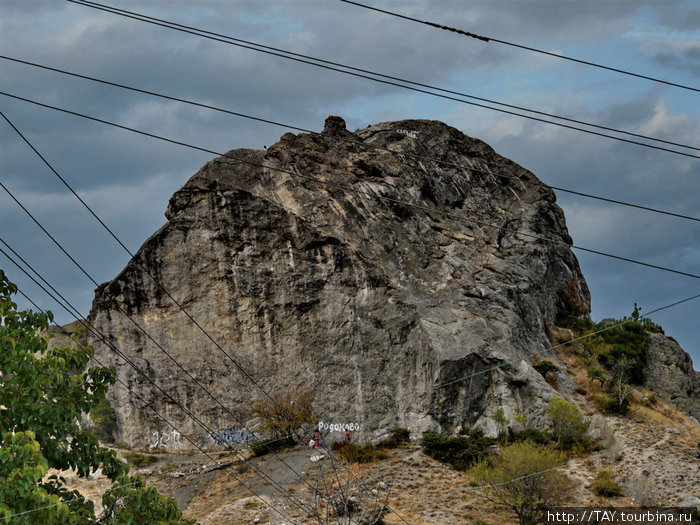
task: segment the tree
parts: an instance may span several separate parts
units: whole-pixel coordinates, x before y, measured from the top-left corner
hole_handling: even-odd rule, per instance
[[[520,525],[534,525],[540,522],[545,509],[564,501],[573,488],[572,482],[561,472],[553,469],[565,463],[565,454],[555,450],[524,441],[515,443],[502,448],[497,456],[480,461],[468,472],[478,483],[486,487],[483,497],[496,504],[510,509],[517,515]]]
[[[47,349],[48,338],[45,334],[53,315],[18,310],[12,298],[16,288],[0,269],[0,434],[3,440],[0,455],[0,519],[5,523],[14,525],[39,523],[47,525],[153,523],[172,525],[194,522],[184,520],[175,503],[149,488],[144,488],[142,479],[128,476],[129,466],[117,458],[116,453],[101,446],[96,436],[79,426],[80,419],[94,408],[115,381],[115,369],[111,367],[86,367],[93,355],[92,347]],[[82,478],[99,468],[113,483],[103,496],[104,511],[100,517],[95,516],[94,505],[76,490],[70,491],[65,486],[65,480],[58,476],[46,476],[50,467],[59,470],[73,470]]]
[[[553,423],[553,435],[557,442],[557,444],[570,445],[581,442],[585,439],[585,433],[589,425],[585,420],[582,414],[574,403],[566,401],[559,397],[553,397],[547,405],[546,413]]]
[[[270,433],[274,439],[295,436],[299,440],[298,429],[305,424],[314,423],[313,404],[315,393],[313,389],[307,389],[293,389],[284,391],[276,398],[276,402],[269,402],[265,400],[256,402],[252,408],[252,413],[260,418],[263,429]]]

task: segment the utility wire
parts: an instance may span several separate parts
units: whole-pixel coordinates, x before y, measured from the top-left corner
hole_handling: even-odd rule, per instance
[[[591,337],[626,324],[634,320],[635,319],[629,318],[618,323],[604,327],[594,332],[570,340],[551,347],[549,350],[553,350],[560,347],[568,345],[586,338]],[[509,360],[500,364],[451,381],[434,386],[433,388],[436,389],[469,379],[473,377],[504,366],[508,364],[515,364],[515,360]],[[686,302],[699,298],[700,294],[698,294],[652,310],[644,315],[650,315]]]
[[[115,379],[123,386],[137,399],[143,403],[143,407],[147,407],[153,412],[170,427],[184,437],[203,454],[219,467],[225,466],[215,459],[171,422],[154,408],[152,404],[146,401],[130,387],[116,375]],[[266,505],[272,508],[284,519],[291,523],[295,523],[290,518],[280,511],[273,505],[265,500],[250,487],[234,474],[227,470],[225,471]],[[72,315],[75,316],[70,310],[23,269],[5,252],[0,247],[0,252],[21,270],[50,297],[58,304]],[[17,291],[31,304],[39,311],[45,315],[48,314],[42,309],[17,286]],[[61,326],[54,321],[51,322],[59,328],[64,335],[70,337],[70,334]],[[99,366],[106,368],[106,366],[94,355],[90,358],[99,364]],[[44,509],[40,508],[9,516],[12,517]],[[91,330],[89,326],[83,322],[83,326]],[[119,486],[121,487],[131,485],[137,482]],[[84,320],[76,317],[77,320],[82,322]],[[85,348],[82,344],[78,343],[80,347]],[[247,460],[242,458],[245,464]]]
[[[37,512],[58,506],[62,504],[67,504],[85,499],[85,496],[81,495],[82,496],[74,498],[67,500],[61,500],[55,503],[29,510],[13,514],[5,515],[0,517],[0,520],[6,520],[33,513]],[[128,487],[133,485],[138,484],[142,481],[137,481],[122,485],[118,488]],[[34,304],[25,294],[18,289],[17,291],[27,300],[31,303]]]
[[[122,352],[100,331],[90,322],[58,291],[3,239],[0,236],[0,242],[62,300],[60,301],[20,265],[4,250],[0,247],[0,252],[21,271],[82,325],[86,329],[111,349],[131,367],[150,383],[173,404],[179,408],[191,419],[206,432],[212,433],[214,431],[190,411],[177,401],[153,380],[127,356]],[[295,497],[291,495],[276,481],[233,448],[224,447],[231,451],[246,464],[250,465],[258,477],[267,483],[271,484],[275,490],[279,491],[289,500],[305,510],[309,510],[304,504]],[[191,439],[174,427],[179,433],[184,436],[192,443]],[[201,451],[201,447],[194,445]]]
[[[187,316],[211,342],[235,364],[244,375],[248,379],[269,399],[280,408],[284,408],[277,401],[252,378],[188,312],[184,308],[163,286],[152,274],[137,261],[140,268],[151,277],[151,278]],[[0,114],[17,133],[74,195],[90,212],[93,216],[129,254],[135,260],[134,256],[118,238],[81,198],[77,194],[41,154],[1,111]],[[245,429],[252,432],[248,427],[203,386],[188,372],[130,316],[122,308],[117,305],[118,309],[125,315],[162,351],[197,384],[222,408],[237,422]],[[1,181],[0,185],[16,203],[80,270],[97,286],[96,282],[82,267],[17,199]],[[290,469],[298,477],[313,489],[299,473],[279,456],[267,442],[264,446],[282,463]]]
[[[174,362],[176,366],[188,376],[244,429],[253,434],[255,433],[203,386],[168,352],[139,324],[122,308],[117,305],[118,309],[149,339]],[[174,404],[179,407],[204,430],[210,434],[215,431],[203,422],[190,411],[184,407],[152,380],[122,353],[120,353],[108,339],[91,325],[90,331],[117,353],[133,368],[145,378]],[[85,270],[39,222],[10,191],[1,181],[0,186],[35,223],[84,274],[94,283],[96,283]],[[305,478],[276,453],[267,442],[264,446],[284,465],[288,468],[303,482],[313,489]],[[0,242],[4,245],[39,277],[38,272],[0,237]],[[262,473],[272,485],[277,485],[279,490],[288,498],[297,499],[288,494],[286,490],[266,474],[253,465],[254,469]],[[84,325],[82,320],[86,318],[75,308],[75,312],[68,312]],[[40,277],[44,282],[68,304],[67,300],[54,289],[50,284]],[[0,252],[9,257],[1,248]],[[302,507],[304,503],[298,502]]]
[[[538,53],[598,68],[623,74],[671,86],[696,92],[700,92],[698,88],[669,81],[658,78],[640,74],[618,68],[605,65],[539,49],[491,37],[487,37],[452,27],[428,21],[421,20],[416,18],[349,0],[339,0],[342,2],[408,20],[423,24],[444,30],[453,32],[486,42],[495,42]]]
[[[607,134],[541,118],[494,107],[411,86],[420,86],[445,93],[449,93],[506,107],[606,130],[695,150],[700,150],[700,148],[646,136],[543,112],[487,99],[459,92],[404,79],[309,56],[222,35],[132,12],[82,0],[65,0],[69,2],[186,33],[275,56],[374,81],[474,106],[582,132],[615,140],[693,158],[700,159],[700,155],[693,154]],[[396,81],[384,80],[351,71],[359,71],[380,77],[391,79]],[[323,64],[333,64],[347,69],[341,69]],[[273,49],[280,52],[267,51]],[[296,56],[307,58],[302,59]]]
[[[101,119],[3,92],[0,92],[1,95],[90,120],[167,142],[173,144],[231,159],[237,162],[288,174],[294,177],[301,178],[346,191],[394,203],[460,220],[546,242],[563,245],[571,248],[643,266],[690,277],[700,279],[700,275],[682,271],[621,256],[568,243],[562,240],[557,240],[534,234],[522,232],[518,230],[499,226],[474,219],[466,215],[443,211],[429,207],[371,192],[362,190],[340,183],[320,179],[316,177],[299,173],[273,166],[252,161],[210,149],[197,146],[115,123]]]
[[[11,57],[0,55],[0,59],[6,60],[66,75],[144,94],[164,99],[178,102],[264,123],[312,134],[321,137],[321,133],[308,129],[226,109],[215,106],[118,83],[76,73]],[[579,196],[625,206],[693,221],[700,222],[700,218],[658,209],[614,199],[554,186],[549,187],[555,190]],[[363,147],[387,152],[396,155],[425,160],[442,165],[463,168],[463,166],[436,158],[404,152],[400,152],[373,144],[338,136],[331,136],[332,139]],[[504,174],[498,174],[497,177],[537,186],[540,183]],[[469,166],[471,171],[493,175],[493,173]]]

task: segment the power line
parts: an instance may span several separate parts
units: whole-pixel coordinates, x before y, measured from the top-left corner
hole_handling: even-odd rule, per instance
[[[186,104],[260,122],[312,134],[321,137],[321,133],[308,129],[218,107],[211,105],[122,84],[80,74],[11,57],[0,55],[0,59],[6,60],[70,76],[87,80],[156,97]],[[700,222],[700,218],[609,198],[555,186],[549,186],[555,190],[579,196],[602,201],[675,217]],[[367,148],[375,149],[396,155],[427,160],[442,165],[463,168],[463,166],[436,158],[404,152],[400,152],[373,144],[333,135],[332,139]],[[540,183],[499,173],[498,177],[533,185],[537,185]],[[473,172],[492,174],[493,173],[470,166],[469,169]]]
[[[553,346],[548,350],[553,350],[560,347],[568,345],[573,343],[618,327],[630,322],[635,319],[629,318],[618,323],[604,327],[592,333],[581,336]],[[450,385],[473,377],[504,366],[508,364],[515,364],[515,360],[509,360],[502,363],[460,378],[455,380],[440,384],[433,387],[435,389]],[[700,298],[700,293],[692,296],[652,310],[644,315],[650,315],[658,312],[678,305],[695,299]]]
[[[143,403],[143,407],[147,407],[151,410],[170,427],[179,434],[183,436],[215,464],[220,467],[224,466],[185,434],[170,421],[156,410],[151,403],[146,401],[127,384],[116,375],[115,379],[123,386],[137,399]],[[270,507],[287,521],[294,523],[290,518],[280,511],[273,505],[265,500],[250,487],[244,483],[234,474],[226,470],[226,472],[265,504]],[[40,284],[22,269],[6,252],[0,248],[0,252],[27,275],[31,279],[50,297],[65,309],[67,308]],[[31,304],[46,316],[48,314],[42,309],[18,287],[16,287],[17,291]],[[64,335],[70,337],[70,334],[61,326],[54,321],[51,322],[60,329]],[[40,508],[13,515],[8,517],[14,517],[23,514],[44,510],[44,508]],[[94,355],[90,358],[99,364],[103,368],[107,367]],[[76,318],[79,322],[84,320]],[[83,324],[87,329],[88,327],[84,322]],[[120,485],[120,487],[129,486],[128,485]],[[77,343],[83,348],[83,344]],[[244,463],[247,461],[243,456]],[[67,311],[73,315],[71,311]]]
[[[700,89],[654,77],[649,76],[618,68],[605,65],[539,49],[491,37],[487,37],[452,27],[428,21],[421,20],[416,18],[349,0],[339,0],[342,2],[355,5],[363,8],[379,12],[400,18],[416,22],[444,30],[453,32],[486,42],[495,42],[538,53],[594,67],[627,75],[671,86],[696,92],[700,92]]]
[[[287,174],[350,192],[394,203],[456,219],[543,241],[566,246],[570,248],[635,264],[693,278],[700,279],[700,275],[682,271],[621,256],[568,243],[562,240],[557,240],[496,225],[477,220],[462,214],[443,211],[406,201],[351,187],[344,184],[330,181],[269,165],[259,163],[210,149],[197,146],[101,119],[3,92],[0,92],[1,95],[90,120],[167,142],[173,144],[231,159],[237,162]]]
[[[411,86],[420,86],[445,93],[450,93],[471,99],[554,118],[627,135],[695,150],[700,150],[699,148],[604,126],[504,103],[430,85],[379,73],[301,54],[195,28],[132,12],[82,0],[65,0],[69,2],[159,26],[271,55],[378,82],[474,106],[582,132],[615,140],[693,158],[700,159],[700,155],[697,155],[603,133],[512,111],[502,109],[418,88]],[[384,80],[351,71],[357,71],[393,80]],[[347,69],[340,69],[323,64],[333,64]],[[280,52],[268,51],[269,48]],[[402,84],[393,81],[404,82]]]
[[[86,496],[80,495],[82,496],[74,498],[67,500],[61,500],[58,502],[33,509],[13,514],[5,515],[0,518],[0,520],[7,520],[11,518],[15,518],[21,516],[49,509],[58,506],[62,504],[67,504],[78,501],[84,500]],[[121,484],[119,488],[127,487],[141,483],[141,479],[136,481],[122,485]],[[34,304],[27,296],[18,289],[17,291],[31,303]]]
[[[1,253],[50,297],[80,323],[85,329],[89,331],[111,349],[132,368],[150,383],[173,404],[179,408],[191,419],[204,430],[211,433],[212,429],[164,390],[128,357],[122,352],[99,330],[90,322],[59,292],[20,255],[4,240],[0,236],[0,242],[62,300],[60,301],[11,257],[4,249],[0,248]],[[308,510],[296,497],[291,495],[277,482],[266,473],[251,463],[253,469],[257,476],[274,487],[293,503],[296,502],[299,507]],[[248,465],[250,462],[233,448],[225,446],[227,450],[233,451],[235,455]],[[192,443],[192,439],[168,422],[174,429]],[[195,444],[201,452],[202,448]],[[129,391],[133,393],[130,387]],[[300,475],[296,474],[302,479]]]
[[[248,374],[219,344],[182,306],[146,268],[136,262],[187,316],[212,343],[234,363],[245,376],[269,399],[279,407],[284,408]],[[51,170],[69,189],[74,195],[90,212],[93,216],[134,259],[134,256],[118,238],[77,194],[41,154],[1,111],[0,114]],[[163,352],[222,408],[236,421],[244,428],[249,431],[248,427],[203,386],[188,372],[129,315],[121,307],[116,307],[125,315]],[[96,282],[82,267],[17,199],[1,181],[0,185],[18,205],[35,223],[87,277],[97,286]],[[304,478],[292,467],[281,458],[267,442],[264,446],[281,462],[305,483]]]
[[[138,323],[122,308],[117,306],[120,312],[126,316],[133,324],[164,353],[191,379],[242,427],[253,434],[256,434],[249,428],[200,383]],[[201,427],[206,431],[213,433],[212,429],[168,394],[122,353],[119,353],[104,335],[91,329],[90,331],[94,334],[108,346],[115,351],[133,368],[144,377],[173,403],[180,408]],[[35,223],[59,248],[91,281],[95,282],[92,278],[83,268],[34,217],[16,198],[1,181],[0,187],[7,192],[10,196]],[[37,271],[0,237],[0,242],[4,245],[17,257],[38,276],[68,304],[71,304],[39,275]],[[280,457],[268,444],[262,444],[283,464],[288,468],[303,482],[309,485],[302,475]],[[86,319],[78,310],[71,306],[75,312],[68,312],[77,320],[84,324],[80,319]],[[274,486],[279,484],[265,474]],[[288,498],[287,492],[280,485],[280,489]],[[0,252],[9,257],[0,247]]]

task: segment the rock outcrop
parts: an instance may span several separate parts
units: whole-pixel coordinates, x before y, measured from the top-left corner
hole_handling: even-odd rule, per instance
[[[545,335],[560,309],[576,303],[582,316],[589,311],[590,295],[570,245],[564,217],[552,191],[524,168],[497,154],[486,144],[437,121],[413,120],[380,123],[351,134],[339,117],[329,117],[321,135],[287,133],[266,151],[238,149],[209,162],[172,197],[166,213],[168,222],[146,242],[117,278],[97,288],[90,320],[169,394],[209,426],[251,424],[250,403],[265,396],[250,379],[271,395],[301,387],[312,387],[316,393],[314,408],[321,421],[360,424],[360,439],[374,439],[393,426],[454,432],[475,425],[494,433],[493,412],[501,406],[511,421],[519,413],[537,427],[553,390],[530,365],[542,359],[557,360]],[[149,409],[153,407],[193,438],[205,433],[193,421],[98,340],[91,339],[101,360],[116,365],[120,377],[144,402],[118,384],[109,392],[118,415],[119,439],[134,445],[163,444],[159,437],[172,430]],[[211,342],[149,276],[153,275],[230,357]],[[166,349],[215,399],[194,383],[152,341]]]
[[[651,333],[648,346],[646,350],[645,385],[660,394],[675,406],[700,420],[700,372],[695,371],[689,354],[685,352],[675,340],[660,333]]]

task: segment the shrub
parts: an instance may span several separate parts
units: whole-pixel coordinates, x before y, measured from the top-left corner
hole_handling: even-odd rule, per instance
[[[439,461],[447,463],[458,470],[466,470],[474,463],[486,457],[488,452],[488,446],[492,444],[492,440],[484,437],[483,431],[476,429],[472,429],[468,436],[462,436],[450,437],[435,433],[424,433],[420,443],[424,453]]]
[[[114,434],[116,430],[116,413],[115,411],[105,396],[102,396],[97,402],[89,413],[90,418],[93,424],[91,430],[103,441],[110,443],[114,442]]]
[[[272,439],[258,440],[251,445],[251,450],[256,457],[262,456],[271,452],[295,446],[297,442],[290,436],[279,439]]]
[[[339,456],[349,463],[371,463],[375,461],[386,459],[389,456],[387,452],[371,444],[367,444],[359,446],[351,443],[342,442],[341,446],[337,450]]]
[[[390,430],[390,436],[378,444],[379,448],[391,449],[396,448],[410,441],[410,431],[405,428],[394,428]]]
[[[597,495],[608,498],[613,497],[619,497],[623,495],[622,489],[617,482],[613,479],[612,474],[609,470],[603,470],[598,472],[595,480],[593,484],[593,489]]]
[[[590,449],[590,440],[585,434],[589,424],[574,403],[568,402],[558,396],[551,399],[547,407],[546,412],[553,424],[553,436],[557,443],[564,448],[580,448],[587,445]]]
[[[268,432],[275,438],[280,438],[285,436],[296,435],[300,427],[315,421],[312,405],[315,395],[314,389],[307,389],[294,389],[283,391],[277,398],[275,403],[268,403],[265,399],[254,403],[252,407],[252,413],[260,418],[264,430]]]
[[[149,465],[158,461],[158,457],[153,455],[142,454],[135,452],[130,452],[124,455],[125,459],[132,465],[136,468]]]
[[[621,404],[618,396],[614,393],[610,393],[606,394],[596,394],[592,399],[594,404],[599,411],[605,414],[624,415],[628,413],[629,409],[629,399],[623,399]]]
[[[544,377],[546,378],[549,372],[558,372],[559,368],[555,364],[548,360],[544,360],[533,365],[533,368],[538,372]]]
[[[508,508],[518,516],[520,525],[540,523],[547,507],[555,506],[565,500],[574,486],[566,476],[556,468],[565,464],[565,455],[561,452],[537,445],[526,441],[502,447],[499,454],[487,460],[481,460],[468,472],[478,483],[490,487],[482,494],[485,498],[498,505]]]

